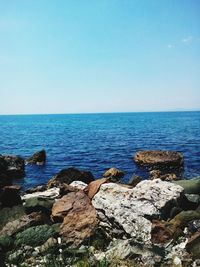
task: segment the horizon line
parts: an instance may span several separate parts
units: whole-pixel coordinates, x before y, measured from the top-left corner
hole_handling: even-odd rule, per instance
[[[78,112],[60,113],[18,113],[4,114],[0,114],[0,116],[27,116],[32,115],[30,116],[45,115],[80,115],[101,114],[116,114],[139,113],[165,113],[172,112],[170,113],[183,112],[200,112],[200,109],[192,109],[190,110],[166,110],[142,111],[119,111],[101,112]]]

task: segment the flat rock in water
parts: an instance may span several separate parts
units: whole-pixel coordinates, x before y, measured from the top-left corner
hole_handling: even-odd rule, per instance
[[[95,195],[92,201],[93,206],[101,213],[103,212],[109,221],[113,223],[114,222],[122,228],[129,236],[133,237],[137,240],[144,242],[150,242],[151,238],[151,232],[152,222],[146,218],[159,215],[161,211],[166,205],[173,201],[178,199],[183,190],[181,186],[174,185],[174,184],[157,179],[157,180],[150,181],[146,180],[141,182],[131,189],[122,186],[118,184],[112,183],[108,183],[101,185],[99,192]]]
[[[165,170],[178,169],[182,167],[183,165],[183,156],[181,153],[173,151],[150,150],[149,150],[145,150],[147,151],[141,151],[137,152],[134,156],[134,160],[138,165],[147,167],[151,169]]]

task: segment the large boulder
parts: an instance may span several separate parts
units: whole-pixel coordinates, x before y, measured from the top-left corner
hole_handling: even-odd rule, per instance
[[[166,171],[170,170],[179,169],[183,166],[183,156],[181,153],[173,151],[150,150],[149,150],[145,150],[147,151],[140,151],[135,154],[134,157],[135,162],[140,166],[142,166],[146,167],[150,169],[162,170]]]
[[[96,210],[91,204],[90,200],[86,194],[82,190],[78,191],[71,192],[64,196],[54,203],[52,210],[52,218],[57,221],[58,220],[63,222],[60,228],[60,234],[63,240],[68,244],[75,247],[79,245],[88,238],[92,235],[98,223]]]
[[[45,150],[40,150],[42,151],[39,151],[35,153],[30,157],[27,159],[26,160],[26,164],[32,164],[41,165],[45,164],[46,158],[46,154]]]
[[[88,184],[93,181],[94,181],[94,177],[91,172],[87,171],[81,171],[75,168],[67,168],[69,169],[64,169],[62,170],[49,180],[48,185],[48,187],[57,186],[63,183],[69,184],[75,181],[81,181],[87,184]]]
[[[123,231],[125,236],[132,237],[141,242],[150,243],[151,237],[151,230],[152,224],[150,218],[157,217],[161,215],[165,210],[168,207],[179,198],[183,190],[182,187],[157,179],[158,180],[148,181],[146,180],[141,182],[131,189],[118,184],[110,183],[102,184],[98,193],[94,197],[92,201],[93,206],[97,209],[102,225],[108,228],[116,225]],[[103,212],[104,218],[102,215]]]
[[[20,178],[24,176],[25,172],[25,166],[24,161],[21,157],[13,155],[0,155],[0,180],[3,179],[11,179]]]

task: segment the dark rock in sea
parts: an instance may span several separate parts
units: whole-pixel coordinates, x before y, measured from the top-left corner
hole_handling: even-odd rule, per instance
[[[176,174],[175,173],[171,173],[161,174],[163,173],[159,170],[154,170],[150,171],[149,175],[149,179],[151,180],[155,179],[159,179],[158,178],[164,181],[169,181],[178,180],[178,178]]]
[[[10,207],[18,205],[22,203],[21,198],[19,193],[20,189],[20,187],[18,186],[6,186],[1,189],[0,190],[0,202],[2,207]]]
[[[47,188],[47,186],[45,185],[41,185],[33,188],[30,188],[26,190],[26,194],[31,194],[37,192],[42,192],[46,190]]]
[[[26,164],[33,164],[40,165],[44,165],[46,160],[46,154],[45,150],[40,150],[42,151],[39,151],[35,153],[30,157],[27,159],[26,160]]]
[[[187,180],[172,181],[174,182],[172,183],[182,186],[184,188],[184,192],[187,194],[200,194],[200,177],[196,177],[198,178]]]
[[[130,179],[127,184],[134,187],[140,182],[143,180],[140,176],[134,175],[130,178]]]
[[[124,177],[124,172],[118,169],[113,167],[113,168],[108,169],[103,175],[103,177],[108,178],[110,178],[110,181],[115,182],[119,181],[120,179]]]
[[[88,184],[93,181],[94,181],[94,177],[91,172],[87,171],[81,171],[75,168],[67,168],[69,169],[64,169],[62,170],[49,180],[48,184],[48,188],[55,186],[58,186],[63,183],[69,184],[73,182],[74,181],[81,181],[87,184]]]
[[[151,150],[150,150],[145,150],[147,151],[140,151],[135,154],[134,157],[135,162],[140,166],[149,168],[151,170],[155,169],[158,170],[167,171],[179,169],[184,166],[183,165],[183,156],[181,153],[172,151]]]

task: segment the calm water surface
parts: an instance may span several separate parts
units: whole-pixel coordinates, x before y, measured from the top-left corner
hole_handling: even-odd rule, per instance
[[[129,179],[132,174],[139,174],[145,176],[145,172],[141,171],[133,162],[132,157],[136,151],[146,149],[155,149],[174,150],[184,153],[185,161],[184,177],[189,178],[200,175],[200,112],[162,112],[158,113],[126,113],[104,114],[48,115],[30,115],[0,116],[0,154],[15,154],[26,158],[36,151],[44,148],[47,153],[47,161],[45,166],[26,166],[26,177],[17,182],[25,188],[31,187],[46,182],[57,172],[63,168],[74,166],[81,169],[90,170],[96,178],[100,178],[106,169],[114,166],[126,172],[125,181]]]

